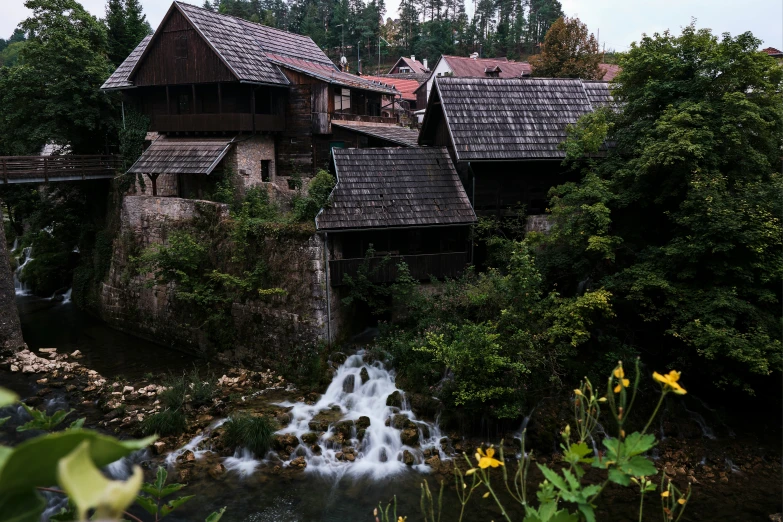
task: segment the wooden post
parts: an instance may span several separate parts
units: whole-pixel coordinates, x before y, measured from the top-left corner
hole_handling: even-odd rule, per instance
[[[218,83],[218,114],[222,114],[222,92],[221,83]]]
[[[152,194],[153,196],[157,196],[157,186],[156,182],[159,174],[149,173],[147,173],[148,178],[151,180],[152,186]]]
[[[252,133],[255,134],[255,114],[256,110],[255,105],[256,102],[255,97],[255,93],[256,89],[253,87],[251,87],[251,123]]]
[[[170,98],[169,87],[170,86],[166,85],[166,90],[167,110],[167,115],[169,115],[171,114],[170,107]]]

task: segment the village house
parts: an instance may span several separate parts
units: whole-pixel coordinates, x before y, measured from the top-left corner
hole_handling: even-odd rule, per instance
[[[416,60],[415,55],[411,55],[410,58],[406,57],[400,57],[396,63],[392,67],[387,74],[391,75],[402,74],[422,74],[431,72],[428,68],[427,59],[425,59],[421,62]]]
[[[208,189],[210,172],[231,167],[247,186],[268,182],[271,191],[290,191],[295,177],[309,178],[318,168],[328,168],[331,147],[344,145],[344,140],[334,136],[333,122],[397,123],[397,116],[383,117],[383,95],[392,103],[400,94],[392,86],[341,72],[310,38],[220,14],[185,3],[174,2],[154,34],[145,38],[104,84],[103,90],[122,90],[124,110],[134,109],[149,118],[153,143],[129,172],[149,175],[157,195],[199,197]]]
[[[565,154],[559,145],[566,139],[566,127],[585,114],[610,101],[609,83],[599,81],[590,82],[577,79],[525,78],[513,79],[437,77],[434,84],[418,142],[423,146],[446,147],[477,214],[502,217],[515,213],[521,205],[526,209],[529,229],[544,230],[548,228],[545,216],[549,188],[575,178],[562,164]]]

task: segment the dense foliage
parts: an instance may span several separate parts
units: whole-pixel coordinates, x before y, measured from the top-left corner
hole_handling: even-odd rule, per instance
[[[115,67],[120,65],[145,36],[152,33],[152,29],[143,13],[139,0],[108,0],[106,6],[106,16],[104,21],[107,27],[108,45],[108,57]]]
[[[589,34],[586,26],[577,18],[560,17],[548,30],[541,48],[541,53],[530,58],[531,67],[534,76],[560,78],[579,78],[587,80],[597,80],[602,78],[603,74],[599,66],[603,59],[603,55],[600,51],[598,42],[593,34]]]
[[[739,386],[751,392],[760,378],[781,370],[781,281],[782,269],[780,145],[783,140],[783,69],[757,49],[761,42],[749,33],[721,38],[689,25],[679,37],[666,32],[641,39],[620,62],[622,68],[614,94],[618,108],[589,116],[574,128],[566,149],[585,174],[582,181],[555,188],[551,205],[555,225],[551,234],[536,241],[543,253],[538,258],[545,276],[570,294],[602,288],[615,295],[616,320],[604,324],[604,332],[615,346],[625,346],[710,373],[716,386]],[[582,152],[597,152],[601,143],[613,144],[600,161],[583,160]]]

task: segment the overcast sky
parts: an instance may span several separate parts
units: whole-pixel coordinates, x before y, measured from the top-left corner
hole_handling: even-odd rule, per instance
[[[708,27],[718,34],[725,32],[735,35],[748,31],[763,40],[763,46],[783,49],[783,0],[561,0],[565,13],[569,16],[579,17],[592,32],[599,33],[601,43],[607,49],[626,50],[632,41],[638,41],[642,33],[650,34],[668,29],[676,33],[694,17],[698,28]],[[0,38],[10,36],[17,24],[30,13],[24,6],[24,0],[0,0]],[[170,5],[169,0],[141,0],[152,28],[157,26]],[[99,17],[103,17],[106,0],[81,0],[82,4],[92,13]],[[387,16],[396,17],[399,0],[386,0]],[[468,12],[472,13],[475,0],[465,0]],[[202,6],[204,0],[184,0],[190,3]]]

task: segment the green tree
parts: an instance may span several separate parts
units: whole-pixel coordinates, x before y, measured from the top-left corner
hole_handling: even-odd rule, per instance
[[[530,59],[533,75],[541,77],[574,78],[580,78],[588,80],[598,80],[603,76],[599,65],[603,59],[597,40],[593,34],[588,34],[587,26],[577,18],[566,18],[562,17],[557,19],[547,32],[539,54]]]
[[[75,0],[28,0],[24,5],[32,11],[32,16],[21,23],[21,28],[29,35],[21,54],[21,62],[17,67],[0,69],[0,153],[24,155],[37,152],[47,142],[69,147],[73,153],[92,153],[105,151],[108,136],[114,134],[115,111],[111,99],[98,89],[113,69],[106,57],[106,32],[104,26]]]
[[[145,36],[152,33],[151,27],[147,21],[138,0],[107,0],[105,21],[107,27],[108,43],[108,57],[115,66],[119,66],[135,48]]]
[[[555,225],[550,236],[536,239],[545,245],[540,260],[548,279],[571,285],[563,291],[576,292],[582,287],[604,287],[616,296],[617,321],[603,326],[605,332],[659,357],[678,361],[679,367],[696,366],[718,386],[736,385],[750,391],[766,376],[781,370],[782,217],[780,147],[783,138],[783,70],[775,61],[757,50],[761,42],[750,33],[719,38],[690,24],[678,37],[666,32],[645,37],[620,60],[621,70],[614,96],[620,110],[591,114],[573,128],[565,150],[586,174],[581,182],[563,185],[553,191],[552,210]],[[583,152],[597,152],[602,143],[613,144],[599,163],[584,159]]]

